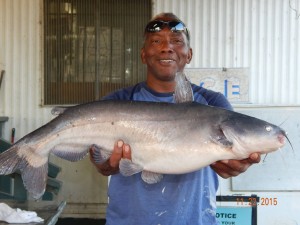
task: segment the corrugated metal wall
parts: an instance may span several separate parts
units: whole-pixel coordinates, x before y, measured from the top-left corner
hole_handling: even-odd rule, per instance
[[[5,125],[5,138],[9,139],[11,128],[16,127],[16,139],[18,139],[30,131],[38,127],[45,122],[49,121],[50,117],[49,109],[40,107],[41,97],[42,53],[42,33],[41,1],[39,0],[0,0],[0,61],[0,70],[5,70],[5,74],[0,92],[0,98],[1,102],[0,110],[1,116],[8,116],[9,120]]]
[[[172,11],[184,20],[190,29],[192,40],[191,44],[194,51],[194,57],[189,67],[249,67],[251,71],[250,101],[254,104],[300,104],[300,66],[299,68],[300,36],[299,30],[300,26],[299,12],[300,8],[300,0],[153,0],[154,14],[164,11]],[[51,119],[50,108],[40,106],[42,95],[43,57],[43,41],[42,0],[0,0],[0,70],[5,70],[6,72],[0,91],[0,116],[8,116],[10,120],[6,123],[4,132],[5,138],[9,139],[11,128],[16,127],[16,140],[45,123]],[[98,201],[94,196],[98,198],[99,190],[91,185],[100,182],[95,174],[89,174],[91,164],[87,161],[69,173],[61,175],[65,178],[74,177],[74,179],[64,179],[64,187],[71,188],[68,184],[76,182],[79,170],[87,178],[86,185],[93,191],[88,197],[85,190],[78,189],[81,196],[69,196],[73,201],[76,197],[84,208],[86,202]],[[71,170],[71,167],[66,161],[58,162],[58,164]],[[77,206],[75,214],[85,210]],[[96,207],[93,212],[97,216],[99,211]],[[68,196],[68,190],[66,190],[65,196]],[[63,174],[68,170],[63,169]]]
[[[300,5],[300,0],[175,0],[153,0],[154,14],[164,11],[172,11],[185,21],[191,32],[194,57],[189,67],[249,67],[251,71],[250,84],[250,102],[257,104],[300,104],[300,74],[300,69],[298,65],[300,48],[300,21],[299,17]],[[0,32],[0,70],[4,69],[6,73],[0,92],[0,115],[7,115],[11,118],[5,126],[9,128],[17,127],[16,138],[22,136],[50,119],[49,108],[40,107],[42,95],[42,85],[41,81],[43,72],[42,19],[42,0],[0,0]],[[6,130],[6,137],[9,135]]]
[[[44,124],[52,118],[51,112],[51,107],[41,107],[42,91],[43,59],[43,41],[42,0],[0,0],[0,70],[6,71],[2,84],[0,92],[0,116],[8,116],[9,120],[5,123],[4,132],[4,139],[10,140],[11,129],[16,127],[16,141],[23,136]],[[73,163],[54,157],[50,160],[63,169],[58,175],[58,179],[62,181],[63,185],[56,200],[58,202],[67,200],[68,204],[64,211],[64,215],[68,217],[104,217],[107,200],[107,178],[99,175],[89,161],[88,157],[79,162]],[[74,183],[80,183],[80,185],[74,185]],[[55,204],[50,201],[49,204]]]
[[[300,69],[298,65],[300,60],[298,55],[300,51],[300,4],[299,0],[162,0],[154,0],[154,14],[165,11],[172,11],[184,20],[191,32],[192,41],[191,42],[194,52],[194,57],[190,67],[249,67],[251,71],[250,86],[250,100],[252,103],[267,104],[300,104]]]

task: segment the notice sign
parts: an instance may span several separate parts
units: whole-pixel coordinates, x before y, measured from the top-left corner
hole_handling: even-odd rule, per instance
[[[206,68],[208,69],[202,68],[187,68],[184,72],[191,82],[202,87],[223,93],[227,99],[231,102],[245,103],[249,102],[249,68]]]
[[[217,221],[218,221],[220,225],[252,225],[252,208],[250,207],[217,207],[216,218],[217,216]]]

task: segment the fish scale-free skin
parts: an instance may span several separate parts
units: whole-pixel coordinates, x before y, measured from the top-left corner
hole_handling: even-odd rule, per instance
[[[107,100],[80,105],[68,108],[60,115],[45,125],[22,138],[9,149],[0,155],[0,174],[8,174],[20,169],[25,186],[34,197],[38,198],[43,194],[46,184],[48,158],[50,153],[70,161],[76,161],[83,158],[92,144],[96,145],[103,156],[111,154],[115,141],[121,139],[126,143],[130,143],[132,154],[132,161],[123,161],[120,165],[120,172],[126,176],[143,171],[148,171],[142,175],[147,182],[158,182],[162,174],[180,174],[198,170],[218,160],[247,158],[253,152],[260,151],[266,153],[280,148],[284,143],[283,138],[286,134],[281,128],[258,119],[231,111],[219,108],[193,103],[181,103],[177,104],[148,102],[116,101]],[[265,127],[272,127],[271,132]]]

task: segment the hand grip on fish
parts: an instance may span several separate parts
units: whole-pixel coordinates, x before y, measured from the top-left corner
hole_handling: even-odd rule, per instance
[[[0,155],[0,174],[9,174],[20,170],[25,187],[34,198],[38,199],[43,195],[46,185],[48,166],[48,160],[50,153],[67,160],[72,161],[80,160],[87,154],[91,144],[94,143],[99,148],[98,159],[106,159],[111,155],[115,141],[121,139],[126,143],[130,143],[132,160],[120,160],[120,172],[127,176],[141,172],[143,180],[148,183],[158,182],[163,178],[162,174],[182,174],[198,170],[219,160],[247,158],[251,153],[256,152],[266,153],[274,151],[284,145],[286,133],[279,127],[253,117],[223,109],[191,102],[177,104],[157,102],[143,102],[106,100],[84,104],[68,108],[50,122],[25,136]]]

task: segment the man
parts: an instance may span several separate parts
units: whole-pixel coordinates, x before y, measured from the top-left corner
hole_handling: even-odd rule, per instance
[[[210,166],[195,172],[179,175],[165,175],[161,181],[155,184],[147,184],[141,178],[140,173],[129,177],[125,177],[118,173],[118,165],[121,158],[131,159],[130,144],[119,140],[115,144],[113,153],[108,161],[100,165],[94,162],[93,157],[95,149],[90,149],[91,160],[102,175],[112,175],[109,186],[109,202],[107,210],[107,225],[146,225],[150,224],[175,225],[212,225],[217,224],[215,213],[216,205],[215,201],[218,182],[217,173],[224,178],[235,176],[243,172],[252,164],[260,161],[260,155],[253,154],[246,160],[228,160],[224,162],[217,162]],[[146,26],[144,46],[141,51],[142,62],[147,65],[147,80],[132,87],[123,89],[109,95],[104,99],[113,99],[143,101],[150,101],[173,102],[173,94],[175,86],[174,78],[176,73],[184,70],[185,65],[191,62],[193,53],[190,47],[190,37],[187,29],[182,21],[172,13],[163,13],[154,17]],[[211,91],[192,84],[194,100],[200,103],[221,107],[232,110],[231,105],[222,94]]]

